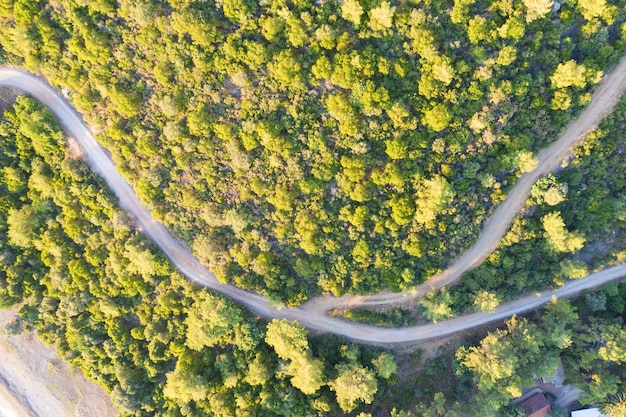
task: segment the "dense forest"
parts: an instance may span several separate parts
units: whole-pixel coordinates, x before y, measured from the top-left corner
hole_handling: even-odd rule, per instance
[[[471,244],[485,220],[521,174],[534,168],[536,152],[551,142],[589,100],[595,84],[626,52],[626,2],[622,0],[422,0],[222,0],[216,1],[0,0],[0,62],[27,68],[65,90],[152,213],[192,248],[220,279],[292,306],[324,291],[335,295],[405,289],[430,277]],[[28,97],[19,97],[0,117],[0,309],[17,306],[28,327],[108,392],[123,416],[374,416],[383,412],[395,417],[519,416],[519,410],[508,402],[537,376],[551,376],[560,359],[568,381],[583,389],[580,404],[599,404],[608,412],[623,400],[626,354],[626,284],[612,284],[574,301],[557,300],[530,317],[514,317],[484,337],[422,363],[419,350],[398,360],[391,351],[354,344],[332,334],[313,337],[298,323],[257,318],[225,297],[190,285],[138,231],[99,179],[66,150],[66,140],[51,114]],[[625,101],[577,151],[568,168],[538,181],[527,204],[496,252],[457,286],[429,296],[422,303],[422,316],[435,321],[472,309],[487,311],[525,291],[557,286],[608,263],[626,261]],[[383,325],[414,324],[414,316],[398,309],[386,313],[351,310],[347,317]]]
[[[123,416],[317,416],[349,415],[371,417],[383,411],[394,417],[522,416],[519,409],[508,401],[533,383],[533,375],[550,377],[560,358],[568,381],[583,390],[580,404],[599,404],[613,417],[623,405],[626,355],[626,281],[585,294],[579,301],[553,300],[546,309],[527,318],[513,318],[481,340],[458,347],[454,355],[443,354],[420,365],[419,350],[403,356],[404,377],[399,380],[395,355],[385,350],[352,344],[333,335],[309,337],[306,330],[296,323],[280,320],[268,322],[255,318],[223,296],[196,288],[173,270],[170,264],[137,232],[98,179],[79,160],[67,155],[65,139],[51,114],[31,99],[21,96],[0,118],[0,307],[7,308],[20,303],[20,315],[42,340],[55,345],[60,355],[106,389]],[[590,152],[581,152],[581,158],[605,148],[612,149],[610,122],[623,123],[623,107],[600,128],[607,134],[584,144]],[[566,416],[566,410],[555,407],[554,416]]]
[[[121,172],[129,179],[146,205],[214,271],[219,279],[295,306],[315,293],[369,293],[386,288],[398,291],[427,279],[470,245],[494,205],[501,201],[518,176],[534,167],[536,151],[546,146],[590,98],[590,91],[604,73],[626,50],[626,3],[622,0],[580,0],[557,3],[550,0],[421,1],[353,0],[320,2],[293,0],[152,1],[148,2],[63,0],[53,1],[3,0],[0,4],[0,59],[43,74],[52,84],[68,89],[72,102],[99,133],[98,138],[110,150]]]
[[[458,285],[431,294],[420,302],[422,315],[429,320],[440,320],[471,310],[491,312],[501,303],[533,291],[559,287],[567,280],[581,278],[597,268],[626,261],[626,172],[624,168],[624,153],[626,149],[626,96],[610,114],[576,151],[567,168],[541,179],[533,187],[523,215],[518,215],[497,249],[480,266],[464,275]]]
[[[0,120],[0,308],[8,308],[20,302],[20,315],[44,342],[55,344],[58,354],[108,391],[123,416],[316,416],[347,413],[372,403],[396,377],[395,355],[378,348],[355,345],[333,335],[309,339],[306,330],[297,323],[282,320],[262,321],[223,296],[199,289],[183,278],[155,248],[138,233],[99,180],[80,161],[66,155],[65,140],[53,116],[32,99],[21,96]]]

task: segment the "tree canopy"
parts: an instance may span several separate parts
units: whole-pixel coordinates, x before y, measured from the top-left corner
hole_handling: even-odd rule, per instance
[[[169,1],[134,3],[9,0],[0,9],[0,56],[8,62],[41,73],[53,84],[67,89],[72,103],[88,121],[145,204],[215,272],[219,279],[293,306],[318,293],[346,294],[405,289],[424,281],[471,244],[486,219],[520,175],[535,167],[537,151],[549,144],[587,101],[601,74],[618,60],[625,49],[623,0],[564,2],[557,11],[552,1],[507,2],[502,0],[441,2],[385,1]],[[11,236],[24,243],[31,232],[18,224],[28,208],[13,214]],[[128,266],[149,276],[159,266],[145,256]],[[25,186],[12,167],[2,167],[9,188],[18,189]],[[562,194],[560,188],[545,190],[544,200],[556,205]],[[32,178],[45,193],[44,174]],[[45,141],[34,145],[46,149]]]

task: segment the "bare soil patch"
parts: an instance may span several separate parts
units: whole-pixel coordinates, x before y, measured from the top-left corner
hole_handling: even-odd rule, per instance
[[[10,86],[0,85],[0,117],[6,109],[12,106],[15,100],[18,95],[23,94],[19,89]]]
[[[86,379],[79,370],[74,369],[56,355],[53,347],[45,345],[30,331],[15,336],[7,335],[0,335],[0,416],[22,417],[116,417],[120,414],[114,408],[107,394],[96,384]],[[8,311],[0,311],[0,327],[4,327],[16,317],[16,309]]]

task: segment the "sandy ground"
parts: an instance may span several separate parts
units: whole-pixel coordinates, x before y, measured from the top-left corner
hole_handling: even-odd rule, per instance
[[[0,335],[0,417],[115,417],[119,415],[111,403],[107,394],[96,384],[86,379],[79,370],[75,370],[56,355],[53,348],[42,343],[31,333],[23,333],[16,336]],[[0,311],[0,328],[11,321],[16,315],[15,310]]]
[[[30,410],[17,401],[15,394],[9,391],[3,382],[0,386],[0,417],[32,417],[33,415]]]

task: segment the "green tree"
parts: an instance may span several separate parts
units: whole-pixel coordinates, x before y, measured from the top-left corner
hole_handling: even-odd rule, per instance
[[[198,294],[192,305],[189,309],[185,321],[187,332],[186,345],[193,350],[199,351],[206,347],[211,347],[217,344],[223,344],[232,343],[239,328],[243,321],[243,317],[240,309],[232,305],[224,298],[220,296],[215,296],[205,291]]]
[[[25,205],[18,209],[13,209],[9,211],[7,219],[8,230],[7,234],[11,243],[22,248],[28,248],[33,246],[39,235],[39,219],[31,205]]]
[[[355,25],[360,25],[361,17],[365,11],[361,5],[359,0],[345,0],[341,6],[341,11],[342,17]]]
[[[438,132],[446,128],[449,124],[452,119],[452,115],[450,114],[446,105],[441,103],[436,104],[430,108],[423,111],[422,123],[427,126],[431,128],[433,131]]]
[[[309,355],[305,356],[295,357],[289,364],[286,371],[288,375],[292,375],[291,382],[293,386],[301,391],[305,394],[310,395],[316,393],[326,382],[324,374],[324,364],[322,360],[318,359],[314,359]]]
[[[493,293],[486,291],[482,291],[475,295],[473,304],[475,308],[482,312],[489,313],[493,312],[498,307],[499,303],[498,297]]]
[[[397,370],[397,366],[395,358],[392,354],[387,352],[383,352],[376,358],[371,361],[374,366],[378,375],[382,378],[387,379],[396,374]]]
[[[352,251],[352,255],[355,260],[356,261],[361,264],[370,264],[370,260],[371,252],[368,244],[363,238],[357,242]]]
[[[456,352],[456,356],[462,366],[469,370],[474,375],[474,380],[480,392],[488,396],[498,407],[506,404],[510,398],[520,396],[522,387],[532,383],[534,374],[541,375],[553,375],[559,355],[541,350],[544,344],[539,330],[536,325],[525,320],[518,320],[515,316],[506,322],[507,328],[490,333],[481,341],[479,346],[469,347],[462,347]]]
[[[542,204],[544,203],[550,206],[554,206],[562,203],[565,199],[568,191],[568,187],[567,183],[559,183],[553,175],[549,174],[549,175],[538,180],[531,188],[531,196],[537,204]]]
[[[296,59],[290,51],[284,51],[274,56],[272,63],[268,64],[268,68],[277,81],[279,81],[283,86],[290,87],[299,87],[303,80],[300,62]]]
[[[277,355],[282,359],[288,362],[286,370],[287,374],[292,376],[291,381],[294,387],[306,394],[312,394],[318,391],[325,383],[322,361],[313,357],[308,345],[307,334],[306,330],[299,323],[274,319],[267,325],[266,342],[273,347]]]
[[[257,8],[257,4],[255,0],[223,0],[222,3],[223,10],[226,17],[236,22],[243,22],[254,14]]]
[[[578,64],[573,60],[569,60],[567,62],[559,64],[554,72],[550,77],[553,88],[566,88],[572,86],[582,88],[586,85],[586,80],[585,73],[586,69],[584,65]]]
[[[593,292],[587,292],[584,297],[585,302],[593,312],[603,311],[606,310],[606,301],[607,301],[605,292],[600,291]]]
[[[551,301],[547,304],[541,318],[540,324],[545,335],[546,346],[554,346],[560,349],[567,349],[573,342],[574,331],[579,322],[579,317],[575,309],[567,299],[559,299],[552,297]]]
[[[391,28],[393,24],[393,18],[395,10],[388,1],[382,1],[378,6],[371,9],[369,13],[370,18],[369,23],[370,28],[374,31],[383,31],[387,30]]]
[[[604,346],[601,346],[598,351],[598,354],[600,358],[607,362],[612,362],[620,365],[626,363],[626,330],[618,325],[609,325],[604,328],[602,334],[602,338],[605,342]]]
[[[584,246],[585,238],[581,235],[567,230],[559,212],[551,212],[542,217],[542,222],[548,246],[557,252],[574,252],[579,250]]]
[[[350,412],[356,408],[359,402],[363,402],[367,404],[371,404],[378,389],[377,381],[372,371],[355,363],[344,363],[336,366],[338,377],[329,384],[330,388],[336,393],[337,401],[342,410],[346,412]]]
[[[287,320],[283,320],[273,319],[267,326],[267,330],[265,339],[268,344],[273,347],[277,355],[283,359],[289,359],[296,355],[302,355],[309,351],[307,336],[307,332],[305,328],[296,322],[291,322]]]
[[[392,211],[391,216],[394,222],[399,225],[403,225],[409,223],[413,218],[415,211],[415,205],[413,201],[410,197],[406,196],[400,197],[395,195],[388,203]]]
[[[415,207],[416,205],[415,217],[416,221],[421,224],[430,224],[443,209],[452,202],[456,194],[450,183],[442,175],[435,175],[430,178],[420,182],[420,186],[416,196]]]
[[[577,3],[578,8],[583,16],[587,20],[592,20],[596,18],[601,18],[612,21],[615,13],[615,6],[611,6],[607,5],[606,0],[578,0]]]
[[[526,21],[530,23],[531,22],[537,19],[545,17],[549,13],[551,12],[554,2],[554,0],[524,0],[523,3],[527,10],[526,15]]]
[[[434,290],[428,293],[425,298],[420,301],[421,311],[425,318],[436,323],[441,320],[444,320],[453,316],[451,305],[452,303],[449,292],[444,288],[438,292]]]
[[[626,417],[626,396],[623,392],[609,396],[606,400],[604,400],[600,406],[601,412],[605,415],[611,417]]]
[[[163,391],[163,395],[181,404],[185,404],[191,401],[199,402],[207,399],[209,391],[209,382],[201,375],[195,374],[184,370],[178,365],[175,370],[166,375],[166,382]]]

